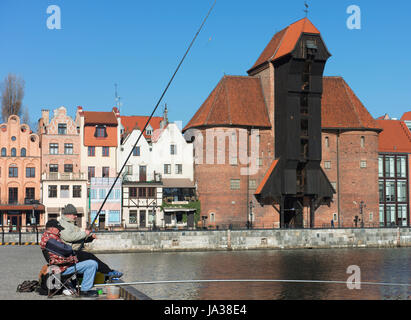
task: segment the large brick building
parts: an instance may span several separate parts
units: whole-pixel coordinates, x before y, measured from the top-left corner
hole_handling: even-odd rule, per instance
[[[344,80],[339,77],[323,77],[322,73],[326,62],[330,56],[319,32],[306,17],[275,34],[246,77],[225,76],[220,82],[184,129],[187,139],[195,142],[195,178],[202,207],[202,213],[209,226],[250,225],[261,228],[284,227],[315,227],[330,226],[332,220],[335,225],[352,226],[362,203],[366,203],[362,222],[372,226],[378,223],[378,135],[381,129]]]

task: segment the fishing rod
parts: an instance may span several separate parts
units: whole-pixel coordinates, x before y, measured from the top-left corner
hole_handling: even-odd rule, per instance
[[[95,217],[90,225],[89,230],[91,230],[100,214],[102,209],[104,206],[110,194],[118,180],[133,152],[133,151],[137,146],[143,134],[150,122],[158,107],[169,88],[180,68],[191,49],[203,27],[208,19],[212,11],[216,4],[217,0],[215,0],[198,30],[181,60],[167,85],[159,99],[154,109],[141,132],[138,138],[125,161],[124,162],[108,192]],[[84,246],[86,238],[82,240],[82,241],[78,251],[82,250]]]
[[[217,280],[172,280],[150,281],[126,282],[118,282],[102,284],[95,284],[94,287],[120,286],[139,285],[171,284],[199,283],[225,283],[229,282],[246,283],[254,282],[255,283],[261,282],[270,283],[307,283],[330,284],[343,284],[347,285],[347,281],[336,281],[314,280],[284,280],[262,279],[221,279]],[[354,284],[365,285],[392,286],[410,287],[411,284],[399,283],[392,283],[370,282],[357,282]]]

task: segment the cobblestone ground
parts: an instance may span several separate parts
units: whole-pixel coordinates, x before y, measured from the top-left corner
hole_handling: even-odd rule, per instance
[[[46,263],[40,249],[38,246],[0,246],[0,279],[1,283],[0,290],[0,300],[48,300],[47,296],[42,296],[35,292],[29,293],[22,293],[16,292],[17,286],[25,280],[38,280],[38,276],[42,266]],[[73,300],[74,298],[61,295],[52,298],[56,300]]]

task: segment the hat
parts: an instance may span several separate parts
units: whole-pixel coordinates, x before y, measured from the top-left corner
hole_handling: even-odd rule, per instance
[[[52,227],[56,228],[61,231],[61,230],[65,230],[64,229],[57,220],[49,220],[46,224],[46,228],[52,228]]]
[[[63,214],[75,214],[73,215],[77,214],[77,211],[75,207],[71,204],[67,204],[63,209]]]

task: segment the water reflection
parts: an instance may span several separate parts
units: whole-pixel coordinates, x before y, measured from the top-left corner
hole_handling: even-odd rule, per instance
[[[113,267],[125,272],[123,279],[127,281],[214,279],[264,279],[344,281],[348,280],[347,267],[354,264],[361,268],[361,280],[373,282],[411,283],[410,263],[411,255],[411,248],[401,248],[399,249],[370,249],[259,251],[223,252],[165,253],[147,253],[99,255]],[[408,299],[411,294],[411,288],[362,285],[361,290],[349,290],[345,284],[291,283],[214,283],[188,284],[177,284],[141,285],[136,288],[154,299],[193,300],[338,300]]]

